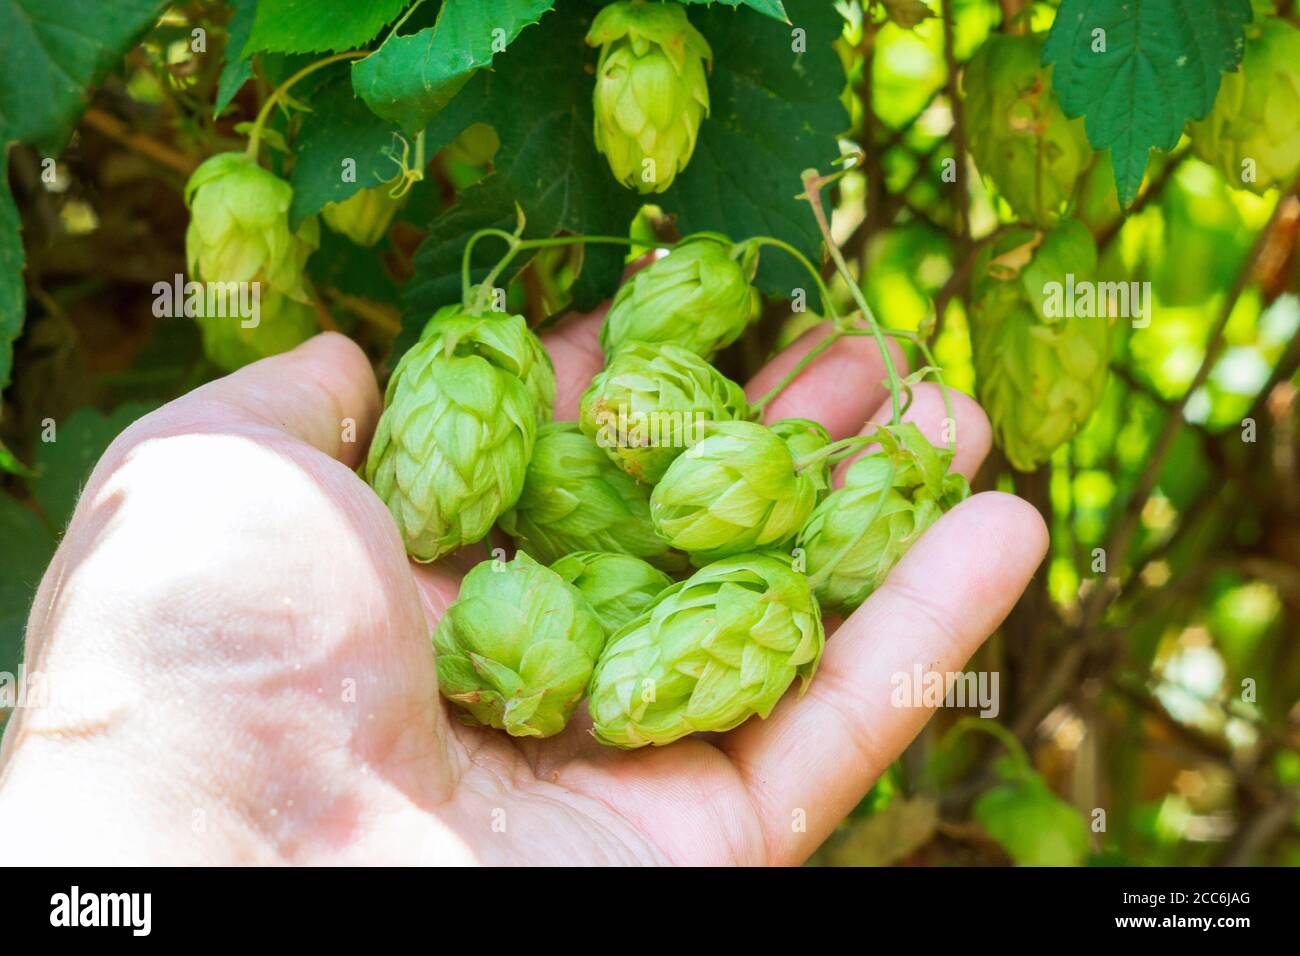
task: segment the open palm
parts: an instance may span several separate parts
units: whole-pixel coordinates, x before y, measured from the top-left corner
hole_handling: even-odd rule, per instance
[[[36,599],[28,632],[26,669],[45,678],[49,703],[16,712],[0,749],[0,844],[10,862],[797,863],[811,853],[925,723],[929,711],[890,706],[891,675],[914,668],[957,671],[1007,613],[1044,556],[1047,535],[1037,512],[1014,496],[978,494],[944,516],[909,552],[880,590],[830,636],[819,673],[802,700],[791,691],[766,721],[752,720],[731,733],[628,753],[597,745],[581,712],[560,736],[536,742],[464,725],[437,693],[429,633],[481,549],[429,566],[411,565],[384,505],[355,474],[379,413],[379,392],[366,359],[347,338],[327,334],[199,389],[137,422],[114,443],[95,469]],[[863,339],[845,339],[823,354],[767,409],[767,418],[816,418],[838,439],[888,415],[882,358]],[[559,377],[556,419],[576,419],[578,397],[601,364],[595,315],[568,319],[545,339]],[[956,469],[972,476],[990,446],[988,421],[973,400],[955,394]],[[921,385],[907,415],[935,442],[945,439],[944,404],[934,386]],[[762,370],[748,388],[752,398],[772,387],[825,332],[815,329]]]

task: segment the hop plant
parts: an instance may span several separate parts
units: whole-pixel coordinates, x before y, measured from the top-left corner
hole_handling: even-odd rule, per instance
[[[304,276],[305,262],[319,243],[319,225],[313,217],[303,221],[296,230],[290,229],[288,214],[293,188],[242,152],[226,152],[208,158],[192,173],[183,195],[192,215],[186,233],[187,269],[191,276],[207,283],[257,283],[258,313],[256,324],[244,325],[251,317],[228,314],[197,315],[207,355],[217,364],[228,371],[254,360],[288,350],[308,338],[317,329]]]
[[[710,112],[706,73],[712,54],[708,43],[690,23],[682,6],[676,3],[652,3],[631,0],[609,4],[598,12],[586,37],[587,44],[601,49],[596,69],[594,141],[598,150],[605,155],[617,181],[642,193],[664,192],[692,157],[701,120]]]
[[[668,744],[695,731],[728,731],[755,714],[765,719],[796,677],[804,691],[815,673],[825,642],[819,607],[803,575],[793,570],[785,555],[760,552],[734,556],[703,567],[690,578],[663,591],[649,610],[612,635],[593,675],[589,705],[595,737],[605,743],[625,748]]]
[[[673,584],[673,580],[666,574],[640,559],[624,553],[578,551],[565,556],[552,564],[552,569],[581,592],[604,627],[607,634],[612,634],[647,610],[661,592]]]
[[[658,532],[670,545],[689,553],[696,564],[704,564],[726,556],[766,548],[779,548],[794,538],[817,502],[818,492],[814,480],[800,471],[787,443],[773,430],[753,422],[737,421],[708,425],[705,438],[675,459],[655,487],[650,502],[650,515]]]
[[[947,472],[953,456],[949,450],[935,448],[913,424],[904,423],[880,432],[881,450],[858,459],[848,470],[843,487],[830,493],[812,513],[797,538],[819,602],[825,609],[848,613],[865,601],[882,583],[911,545],[945,512],[969,495],[969,486],[960,474]]]
[[[394,217],[403,204],[404,196],[394,197],[388,185],[360,189],[344,201],[327,203],[321,210],[321,217],[329,228],[361,246],[373,246],[385,235]]]
[[[457,304],[440,309],[427,324],[418,343],[402,356],[387,386],[385,404],[366,463],[366,478],[393,515],[410,554],[418,561],[430,561],[485,536],[499,516],[514,504],[520,494],[539,423],[549,420],[554,394],[554,376],[547,354],[519,316],[503,315],[470,316]]]
[[[1051,68],[1040,67],[1041,36],[994,34],[981,45],[965,70],[964,81],[967,127],[971,153],[980,171],[990,178],[1020,220],[1047,227],[1059,221],[1068,209],[1077,181],[1088,169],[1093,157],[1082,119],[1070,120],[1064,115],[1051,88]]]
[[[751,415],[742,389],[694,353],[670,344],[629,343],[618,351],[580,399],[580,425],[584,433],[598,444],[621,468],[637,480],[655,483],[684,448],[698,440],[704,422],[746,419]]]
[[[768,427],[785,442],[793,458],[798,461],[817,452],[830,443],[830,437],[824,426],[812,420],[792,418],[779,420]],[[801,474],[810,480],[817,493],[817,502],[821,501],[831,489],[831,468],[829,459],[822,458],[801,468]]]
[[[758,313],[759,295],[750,284],[758,262],[755,245],[732,246],[727,240],[704,234],[683,241],[667,255],[638,272],[620,287],[602,324],[600,340],[606,355],[612,355],[627,341],[674,344],[708,359],[715,351],[735,341]]]
[[[513,736],[548,737],[561,731],[586,691],[596,661],[605,641],[605,631],[583,595],[555,572],[520,553],[509,563],[490,560],[477,564],[464,578],[458,598],[447,608],[433,635],[439,684],[442,694],[469,712],[466,721],[504,729]]]
[[[1262,22],[1258,36],[1248,40],[1240,70],[1223,75],[1213,110],[1203,121],[1192,124],[1190,131],[1193,149],[1198,157],[1219,169],[1231,185],[1246,188],[1261,194],[1275,186],[1288,184],[1300,170],[1300,28],[1274,16]]]
[[[1051,283],[1067,290],[1070,276],[1090,280],[1096,268],[1096,249],[1090,234],[1079,222],[1069,221],[1053,232],[1041,235],[1028,230],[1013,230],[984,249],[973,273],[972,345],[979,397],[991,420],[998,442],[1014,468],[1033,472],[1088,419],[1101,399],[1107,376],[1109,352],[1109,319],[1105,317],[1067,317],[1065,309],[1052,306]]]
[[[656,532],[650,517],[650,488],[635,481],[571,421],[544,425],[539,431],[519,499],[500,519],[500,527],[536,559],[549,563],[573,551],[598,550],[638,556],[673,571],[686,564]]]

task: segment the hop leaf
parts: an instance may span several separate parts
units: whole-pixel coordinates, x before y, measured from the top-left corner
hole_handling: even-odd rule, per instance
[[[825,643],[820,611],[804,576],[792,570],[789,559],[777,553],[750,553],[717,561],[663,592],[649,610],[612,635],[593,675],[589,705],[594,734],[601,742],[625,748],[667,744],[695,731],[728,731],[753,716],[766,717],[796,677],[804,691],[815,672]]]
[[[1067,120],[1051,87],[1051,68],[1039,67],[1042,40],[1040,36],[993,34],[982,44],[965,70],[964,80],[967,126],[972,156],[981,172],[989,177],[1020,220],[1047,227],[1059,221],[1068,209],[1077,181],[1088,169],[1093,157],[1082,119]]]
[[[319,225],[313,217],[303,221],[296,231],[289,228],[288,210],[292,199],[292,187],[239,151],[212,155],[193,172],[183,194],[192,214],[186,233],[187,268],[191,276],[207,283],[256,283],[258,307],[256,321],[229,307],[230,296],[222,295],[228,306],[208,314],[206,297],[198,316],[207,355],[221,367],[231,370],[259,358],[291,349],[317,330],[304,277],[305,262],[319,243]]]
[[[580,428],[633,478],[652,483],[658,481],[676,457],[701,437],[700,431],[705,422],[747,419],[750,414],[742,389],[694,353],[673,345],[664,344],[628,343],[595,378],[580,402]]]
[[[707,234],[685,240],[666,256],[638,272],[620,287],[602,324],[600,340],[606,355],[612,355],[626,342],[672,343],[708,359],[719,349],[734,342],[758,313],[760,295],[749,284],[757,264],[757,255],[745,255],[745,262],[738,262],[735,255],[744,249]]]
[[[983,793],[972,807],[973,816],[995,840],[1002,844],[1016,864],[1028,866],[1077,866],[1084,862],[1088,852],[1089,840],[1087,823],[1078,810],[1057,797],[1038,774],[1028,768],[1016,767],[1013,761],[1003,760],[999,765],[999,774],[1007,781]]]
[[[650,503],[650,513],[656,529],[669,544],[689,553],[697,565],[726,556],[764,548],[779,548],[794,538],[817,502],[818,492],[814,480],[798,471],[789,447],[775,431],[749,421],[721,422],[707,428],[707,437],[675,459],[654,489]]]
[[[485,560],[465,575],[458,598],[447,609],[433,635],[441,693],[468,712],[467,722],[484,724],[505,730],[513,736],[548,737],[562,730],[586,690],[595,662],[605,642],[605,630],[581,593],[559,575],[520,552],[510,563]]]
[[[1198,157],[1219,169],[1232,186],[1246,188],[1261,194],[1275,186],[1288,184],[1300,169],[1300,28],[1272,16],[1263,22],[1258,37],[1248,41],[1240,70],[1223,75],[1214,108],[1204,121],[1193,123],[1190,130],[1193,148]]]
[[[393,197],[387,185],[361,189],[345,200],[326,204],[321,211],[321,217],[329,228],[361,246],[373,246],[383,237],[397,212],[403,204],[405,196]]]
[[[691,25],[683,8],[678,3],[649,3],[631,0],[606,5],[596,16],[586,38],[587,45],[602,48],[596,69],[594,138],[597,149],[605,155],[618,182],[643,193],[664,192],[688,162],[694,150],[700,123],[710,108],[705,66],[711,63],[711,49],[701,34]]]
[[[644,558],[672,571],[685,565],[682,555],[671,552],[669,545],[657,534],[650,517],[650,489],[625,473],[573,422],[547,424],[539,430],[522,491],[514,507],[501,516],[500,525],[520,547],[540,561],[551,562],[571,552],[596,549]]]
[[[661,592],[674,583],[670,577],[641,559],[622,553],[579,551],[565,556],[552,564],[552,570],[581,591],[608,634],[612,634],[647,610]]]
[[[986,248],[976,263],[973,278],[972,342],[979,397],[992,422],[998,443],[1014,467],[1023,471],[1034,471],[1089,418],[1100,400],[1107,377],[1109,353],[1109,318],[1048,316],[1046,288],[1053,282],[1066,289],[1071,274],[1078,280],[1092,280],[1096,265],[1095,244],[1084,226],[1072,220],[1044,236],[1028,230],[1013,230]]]
[[[830,610],[850,613],[875,591],[914,542],[945,512],[970,494],[964,477],[948,471],[952,452],[932,446],[913,424],[903,423],[880,433],[882,450],[859,459],[848,470],[843,487],[830,493],[813,512],[799,534],[798,545],[804,551],[808,572],[821,605]]]
[[[549,419],[554,392],[554,375],[544,349],[518,315],[470,316],[455,305],[439,310],[428,323],[419,342],[403,355],[388,384],[384,406],[366,464],[366,478],[392,513],[410,554],[418,561],[430,561],[485,536],[499,516],[519,498],[539,423]]]

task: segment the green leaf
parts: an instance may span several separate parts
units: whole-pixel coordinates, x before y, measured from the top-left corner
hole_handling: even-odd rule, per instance
[[[790,22],[781,0],[679,0],[682,4],[689,5],[695,4],[704,5],[715,3],[720,5],[733,7],[746,6],[758,12],[784,23]]]
[[[349,50],[366,43],[397,17],[410,0],[258,0],[256,18],[243,55],[259,52],[300,53]]]
[[[35,455],[35,466],[39,476],[30,482],[32,493],[51,527],[65,529],[81,490],[95,465],[116,436],[153,406],[141,403],[127,403],[106,415],[94,408],[79,408],[55,427],[55,441],[37,444]]]
[[[1042,51],[1044,65],[1054,65],[1053,86],[1067,117],[1085,116],[1088,140],[1096,150],[1110,149],[1120,204],[1127,207],[1138,194],[1151,149],[1172,150],[1189,119],[1202,119],[1213,106],[1223,71],[1237,68],[1243,53],[1243,26],[1251,20],[1250,0],[1064,0]]]
[[[0,37],[4,37],[0,68],[0,144],[16,141],[30,142],[49,156],[60,153],[87,100],[86,88],[98,82],[167,6],[165,0],[63,0],[54,11],[46,0],[0,0]]]
[[[8,151],[0,145],[0,393],[9,385],[13,360],[13,343],[21,332],[25,313],[25,291],[23,283],[24,253],[20,232],[20,218],[10,190],[8,176]]]
[[[537,22],[554,4],[554,0],[495,0],[491,5],[475,0],[444,0],[435,24],[410,35],[399,35],[395,30],[373,54],[353,64],[353,83],[357,92],[376,114],[412,132],[424,127],[453,98],[479,67],[485,66],[526,27]],[[560,57],[553,48],[545,53],[546,58],[573,66],[577,58]],[[528,92],[521,82],[518,89],[522,95]]]
[[[972,809],[974,818],[1003,846],[1016,864],[1028,866],[1079,866],[1085,861],[1090,846],[1087,822],[1076,808],[1057,797],[1038,774],[1026,768],[1018,768],[1014,773],[1001,772],[1008,782],[988,790],[977,799]]]
[[[217,116],[226,108],[242,86],[253,74],[251,57],[245,57],[244,53],[257,11],[257,0],[229,0],[234,11],[228,26],[224,65],[219,79],[213,115]]]
[[[795,28],[805,30],[806,52],[793,51],[792,27],[720,7],[692,13],[692,21],[713,47],[714,61],[709,84],[712,111],[702,124],[694,156],[662,200],[663,207],[677,213],[682,232],[719,231],[738,241],[759,234],[785,239],[816,262],[822,240],[808,204],[793,197],[802,192],[801,171],[813,167],[827,173],[840,154],[836,138],[850,123],[839,97],[846,80],[832,44],[844,25],[832,5],[815,0],[791,0],[787,5]],[[789,297],[792,288],[809,288],[809,275],[786,254],[765,248],[757,283],[764,291]]]
[[[24,629],[37,585],[56,548],[54,537],[33,512],[8,495],[0,494],[0,539],[6,543],[0,550],[0,671],[16,674],[22,660]]]

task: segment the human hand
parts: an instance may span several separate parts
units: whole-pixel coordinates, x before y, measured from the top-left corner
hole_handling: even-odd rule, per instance
[[[731,733],[627,753],[596,744],[580,711],[562,735],[537,741],[461,725],[437,691],[429,634],[482,547],[429,566],[411,565],[385,506],[355,474],[380,411],[379,393],[366,357],[341,335],[321,335],[290,353],[257,363],[173,402],[124,431],[97,465],[37,595],[28,631],[26,669],[46,675],[49,705],[16,712],[0,750],[0,839],[9,863],[799,863],[815,849],[922,727],[930,711],[890,705],[891,676],[914,668],[957,671],[1013,606],[1046,551],[1047,535],[1038,512],[1014,496],[978,494],[947,513],[915,544],[879,590],[830,637],[817,677],[802,700],[789,692],[766,721],[752,720]],[[798,416],[820,420],[837,440],[888,414],[882,358],[864,338],[846,338],[824,353],[766,409],[767,420]],[[559,378],[556,419],[576,419],[578,397],[601,363],[595,315],[566,320],[545,339]],[[988,421],[973,400],[954,393],[957,471],[972,476],[991,445]],[[906,417],[938,443],[946,414],[937,386],[921,384]],[[747,387],[751,400],[772,387],[826,332],[818,328],[771,362]]]

